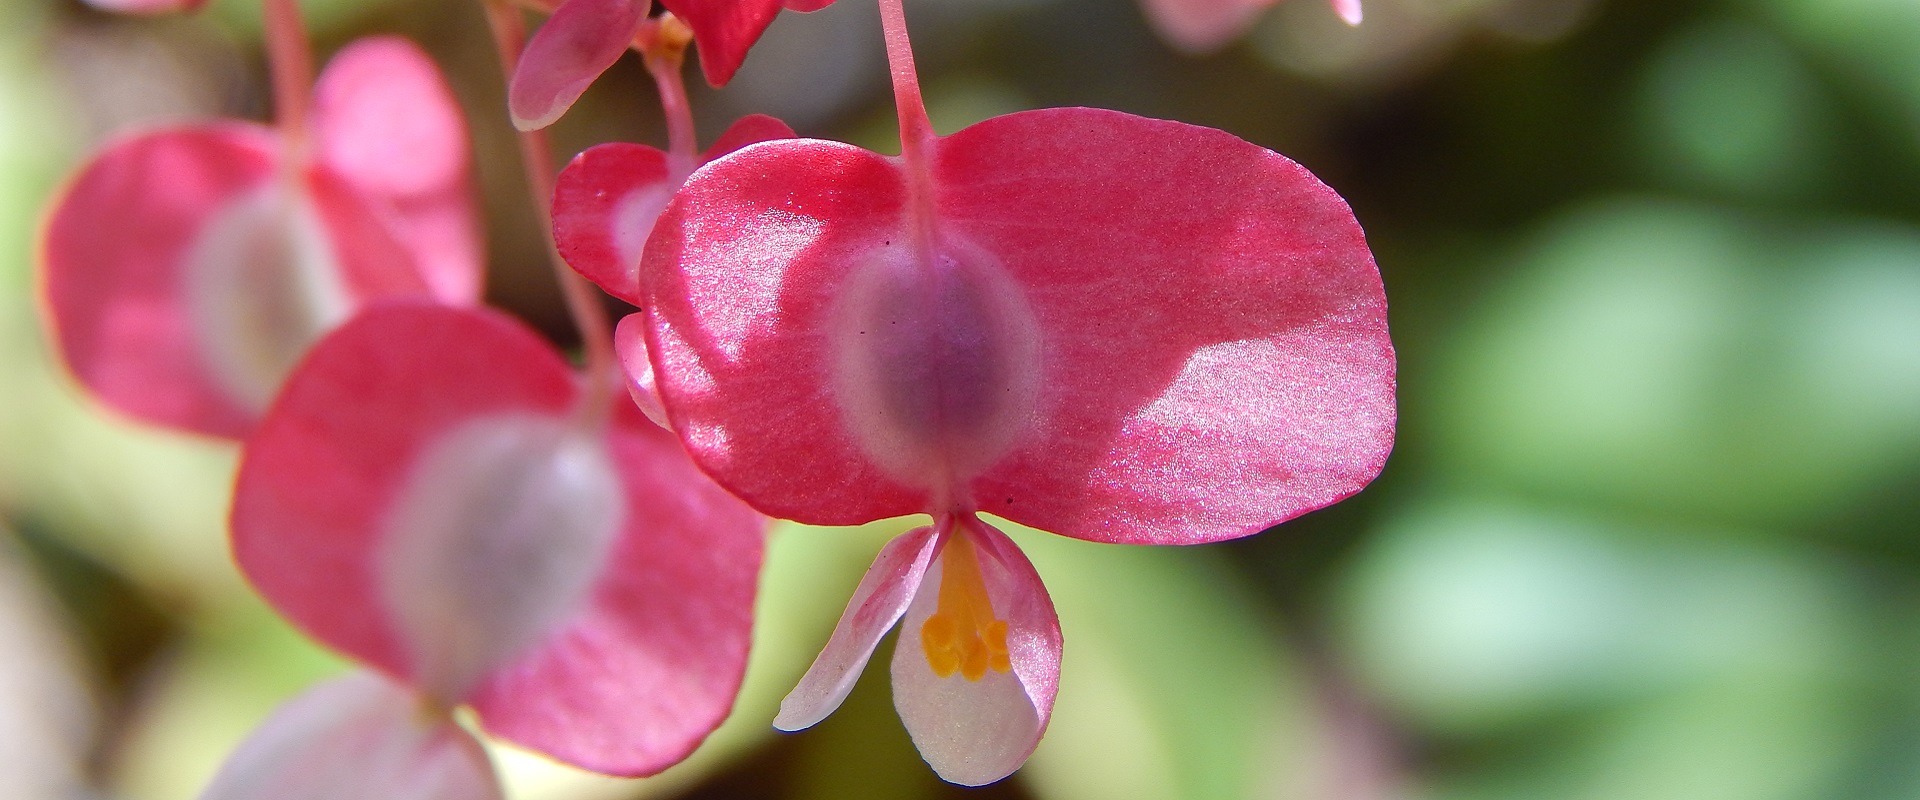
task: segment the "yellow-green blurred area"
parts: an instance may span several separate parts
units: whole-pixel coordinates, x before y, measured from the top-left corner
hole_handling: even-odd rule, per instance
[[[686,765],[644,782],[596,779],[505,748],[495,751],[516,798],[1272,798],[1290,800],[1920,800],[1920,3],[1913,0],[1367,0],[1365,25],[1349,30],[1318,0],[1285,0],[1239,42],[1210,57],[1182,57],[1157,41],[1129,0],[908,0],[930,107],[942,130],[1024,107],[1091,104],[1222,128],[1302,161],[1352,202],[1384,274],[1401,366],[1401,439],[1385,474],[1361,496],[1241,542],[1198,548],[1122,548],[1016,531],[1055,596],[1068,645],[1053,728],[1027,767],[1006,783],[974,792],[941,785],[918,760],[892,712],[883,668],[870,670],[846,706],[816,730],[781,736],[768,727],[778,701],[810,659],[893,522],[853,531],[779,527],[772,536],[748,689],[727,726]],[[34,309],[33,238],[47,197],[93,146],[127,128],[220,114],[265,117],[257,0],[217,0],[193,18],[111,18],[66,0],[6,0],[0,13],[0,798],[191,798],[232,745],[282,699],[349,666],[288,628],[254,597],[226,558],[224,518],[234,447],[133,426],[85,400],[51,356]],[[475,0],[309,0],[305,5],[322,56],[358,35],[393,31],[418,39],[446,68],[472,122],[490,229],[490,298],[570,342],[519,171],[490,44]],[[843,0],[815,15],[783,14],[727,90],[694,89],[695,112],[707,137],[748,111],[781,115],[803,133],[895,149],[877,14],[867,0]],[[656,98],[632,60],[619,64],[555,130],[556,158],[609,139],[665,144]]]

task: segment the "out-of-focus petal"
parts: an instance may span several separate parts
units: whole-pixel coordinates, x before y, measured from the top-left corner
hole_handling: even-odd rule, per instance
[[[1185,52],[1197,54],[1215,51],[1236,39],[1249,28],[1257,16],[1274,4],[1275,0],[1141,0],[1148,20],[1167,42]]]
[[[305,347],[370,296],[427,294],[410,256],[362,198],[329,169],[317,168],[290,180],[276,167],[278,142],[267,129],[240,123],[220,123],[144,134],[111,144],[81,171],[53,207],[46,233],[43,268],[46,308],[63,358],[82,383],[111,407],[150,422],[218,436],[244,437]]]
[[[1359,25],[1363,22],[1362,0],[1331,0],[1332,5],[1337,14],[1346,22],[1351,25]]]
[[[571,764],[611,774],[647,775],[683,759],[729,711],[744,669],[765,520],[702,476],[668,434],[620,402],[602,439],[577,426],[578,381],[558,352],[518,322],[491,312],[393,303],[368,309],[314,348],[249,444],[236,487],[233,527],[236,559],[268,600],[319,639],[452,701],[471,700],[488,731]],[[459,629],[436,635],[426,627],[437,618]],[[611,518],[612,541],[599,537]]]
[[[565,0],[532,37],[510,81],[508,95],[510,115],[519,130],[537,130],[551,124],[573,104],[589,85],[627,50],[649,9],[650,0]]]
[[[358,672],[315,686],[277,710],[228,759],[200,800],[359,800],[376,797],[393,800],[498,800],[502,795],[484,748],[447,716],[424,713],[419,696],[373,673]]]
[[[934,528],[922,527],[895,538],[882,549],[860,583],[825,647],[793,690],[783,700],[773,726],[791,732],[810,727],[826,717],[845,700],[883,635],[905,612],[923,584],[938,543]]]
[[[619,321],[615,331],[615,346],[628,380],[629,393],[639,410],[651,421],[663,428],[671,427],[661,402],[649,359],[645,338],[646,325],[644,314],[631,314]]]
[[[703,72],[711,85],[721,87],[730,81],[751,48],[782,8],[782,0],[661,0],[662,4],[693,30]],[[799,10],[814,10],[831,3],[817,0],[792,0],[805,8]]]
[[[372,37],[355,41],[339,52],[320,75],[315,90],[313,121],[320,159],[358,189],[391,211],[400,241],[412,252],[425,280],[442,303],[471,306],[479,301],[483,280],[482,244],[470,173],[470,148],[463,114],[435,64],[415,44],[398,37]]]
[[[555,241],[560,254],[573,269],[615,297],[636,305],[640,304],[638,272],[641,252],[658,216],[678,186],[678,176],[673,176],[665,153],[647,145],[617,142],[598,145],[578,154],[557,176],[553,202],[553,224]]]
[[[977,680],[958,672],[942,677],[933,670],[922,636],[924,626],[939,606],[946,558],[932,565],[902,624],[891,668],[895,705],[919,752],[944,780],[973,787],[1000,780],[1015,771],[1035,749],[1048,723],[1057,691],[1062,642],[1058,619],[1050,599],[1036,572],[1017,546],[997,530],[969,518],[954,537],[966,536],[975,549],[979,573],[996,616],[1005,623],[1005,643],[1011,671],[988,670]]]
[[[85,0],[88,4],[106,11],[135,14],[156,14],[172,12],[192,12],[204,5],[207,0]]]

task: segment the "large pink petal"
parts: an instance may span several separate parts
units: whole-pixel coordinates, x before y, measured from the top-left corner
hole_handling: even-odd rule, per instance
[[[611,66],[628,49],[650,6],[650,0],[565,0],[532,37],[509,84],[509,110],[515,126],[522,130],[534,130],[545,127],[560,117],[601,73]]]
[[[982,510],[1066,535],[1108,542],[1191,543],[1246,535],[1355,493],[1379,472],[1393,441],[1395,369],[1379,275],[1347,204],[1296,163],[1220,131],[1091,109],[1053,109],[994,118],[935,143],[925,250],[920,252],[900,162],[844,145],[802,140],[763,144],[714,163],[691,177],[657,224],[642,264],[654,367],[665,405],[696,459],[721,481],[769,514],[824,524],[845,524],[918,511]]]
[[[891,669],[895,705],[919,752],[944,780],[973,787],[1001,780],[1019,767],[1034,750],[1046,728],[1057,691],[1062,642],[1058,619],[1047,592],[1029,561],[1004,534],[970,518],[954,536],[968,536],[976,550],[981,577],[998,618],[1005,621],[1010,672],[988,671],[982,679],[972,680],[959,672],[941,678],[931,667],[922,642],[922,628],[937,608],[944,560],[930,569],[903,622]]]
[[[639,258],[654,222],[678,185],[665,153],[647,145],[617,142],[598,145],[578,154],[557,176],[553,201],[554,240],[562,257],[575,270],[613,296],[633,304],[639,304]]]
[[[229,757],[201,800],[359,800],[376,797],[391,800],[496,800],[503,797],[486,754],[478,742],[449,718],[423,712],[420,696],[377,675],[359,672],[315,686],[277,710]]]
[[[711,85],[721,87],[730,81],[751,48],[782,8],[782,0],[661,0],[662,4],[692,29],[704,74]],[[796,0],[808,11],[825,6],[817,0]]]
[[[940,540],[932,527],[922,527],[895,538],[882,549],[854,593],[823,650],[793,690],[783,700],[773,726],[790,731],[811,727],[834,711],[847,697],[883,635],[893,626],[916,596]]]
[[[219,436],[240,437],[248,433],[282,378],[307,345],[371,295],[426,293],[411,259],[371,208],[330,169],[317,168],[294,180],[279,170],[276,136],[261,127],[239,123],[217,123],[137,135],[108,146],[78,174],[55,204],[46,231],[43,266],[46,307],[61,354],[80,381],[110,406],[148,422]]]
[[[355,41],[334,56],[315,87],[313,118],[320,160],[390,213],[400,240],[414,254],[417,265],[437,298],[454,305],[477,304],[483,284],[482,243],[470,174],[470,150],[463,114],[436,65],[415,44],[398,37],[374,37]]]
[[[619,403],[610,445],[632,512],[603,577],[576,618],[547,645],[494,676],[472,699],[486,729],[495,735],[584,768],[613,775],[640,776],[656,773],[684,759],[729,714],[744,675],[767,520],[707,479],[690,463],[675,436],[643,418],[631,404]]]

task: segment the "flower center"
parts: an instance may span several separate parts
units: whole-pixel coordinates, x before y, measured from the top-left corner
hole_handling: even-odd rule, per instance
[[[922,625],[921,643],[930,666],[938,677],[950,677],[957,672],[970,681],[979,681],[988,671],[1009,672],[1011,668],[1006,640],[1007,622],[996,618],[981,575],[974,547],[966,534],[951,537],[941,555],[942,572],[937,609]]]

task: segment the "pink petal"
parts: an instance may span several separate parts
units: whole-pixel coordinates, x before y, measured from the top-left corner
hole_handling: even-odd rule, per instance
[[[922,628],[938,606],[943,562],[932,565],[902,624],[891,668],[895,705],[919,752],[945,781],[976,787],[1000,780],[1021,766],[1037,745],[1047,725],[1057,690],[1062,643],[1058,619],[1048,594],[1029,561],[1004,534],[970,518],[954,536],[969,536],[976,549],[981,576],[996,616],[1005,621],[1010,672],[988,671],[982,679],[972,681],[959,672],[941,678],[931,667],[922,642]]]
[[[1178,49],[1189,53],[1200,54],[1215,51],[1236,39],[1250,27],[1259,14],[1272,6],[1276,0],[1141,0],[1147,18],[1160,35]],[[1337,5],[1344,0],[1333,0]]]
[[[1187,543],[1238,537],[1344,498],[1377,475],[1392,444],[1394,363],[1378,272],[1347,204],[1296,163],[1220,131],[1091,109],[1054,109],[997,117],[934,143],[929,254],[915,251],[899,162],[844,145],[800,140],[763,144],[714,163],[692,176],[659,221],[642,264],[653,359],[663,401],[692,453],[712,475],[766,513],[819,524],[847,524],[918,511],[983,510],[1056,533],[1106,542]]]
[[[372,673],[358,672],[317,685],[280,708],[230,756],[200,800],[353,800],[376,797],[394,800],[495,800],[503,796],[488,759],[479,742],[449,718],[424,713],[419,696]]]
[[[313,118],[320,159],[379,206],[391,209],[398,237],[413,253],[427,283],[441,301],[456,305],[477,304],[483,283],[482,244],[470,173],[470,152],[463,113],[432,60],[413,43],[399,37],[374,37],[355,41],[337,54],[322,73],[315,88]]]
[[[629,381],[628,390],[635,404],[647,418],[662,428],[671,429],[671,425],[665,413],[654,378],[645,341],[646,322],[643,314],[630,314],[619,321],[615,331],[615,347]]]
[[[819,10],[831,5],[834,0],[784,0],[783,6],[789,10],[805,13]]]
[[[711,85],[721,87],[730,81],[753,45],[782,8],[782,0],[661,0],[662,4],[693,30],[703,72]],[[832,1],[794,0],[807,10],[823,7]]]
[[[278,180],[278,142],[265,128],[239,123],[220,123],[148,133],[108,146],[74,178],[49,215],[44,251],[46,306],[61,353],[79,380],[111,407],[150,422],[218,436],[237,437],[247,434],[284,375],[308,344],[369,296],[425,294],[410,257],[360,197],[327,169],[314,169],[301,181]]]
[[[645,20],[651,0],[565,0],[530,40],[509,85],[509,110],[516,127],[524,131],[542,129],[559,118],[601,73],[611,66],[630,45],[641,22]]]
[[[237,484],[233,522],[235,558],[269,601],[317,638],[453,702],[470,698],[493,733],[577,766],[617,774],[653,773],[683,758],[727,714],[744,668],[764,521],[698,474],[671,437],[621,402],[604,440],[583,440],[571,413],[579,398],[575,377],[557,351],[523,326],[495,313],[397,304],[369,309],[315,347],[248,446]],[[596,539],[610,512],[616,525],[611,541]],[[463,540],[475,545],[465,557],[449,558]],[[436,618],[452,631],[434,634]]]
[[[882,549],[856,590],[825,647],[796,686],[783,701],[773,724],[778,729],[792,731],[808,728],[825,718],[846,699],[882,636],[893,626],[913,601],[934,556],[937,543],[934,527],[921,527],[895,538]]]
[[[702,163],[711,162],[751,144],[782,139],[795,138],[795,133],[787,124],[776,118],[761,114],[749,114],[735,121],[714,143],[703,155]]]
[[[1359,25],[1363,20],[1362,5],[1361,0],[1331,0],[1332,5],[1337,14],[1350,25]]]
[[[561,255],[573,269],[612,295],[633,304],[639,304],[639,257],[655,221],[679,183],[664,152],[646,145],[616,142],[598,145],[577,155],[557,177],[553,203],[554,239]]]

